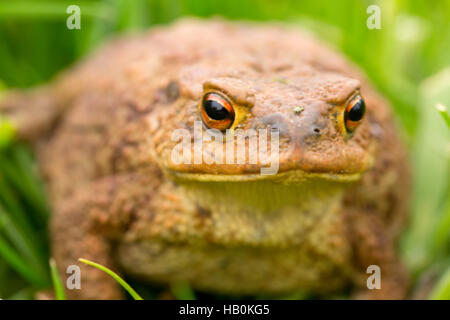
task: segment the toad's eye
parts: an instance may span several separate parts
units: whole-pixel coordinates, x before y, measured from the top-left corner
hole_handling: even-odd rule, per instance
[[[202,101],[201,110],[201,116],[203,121],[208,128],[218,129],[222,131],[230,128],[234,121],[235,117],[235,113],[233,108],[231,104],[221,95],[217,93],[209,93],[204,96]]]
[[[345,125],[348,132],[353,132],[357,127],[360,123],[362,119],[364,116],[366,109],[365,103],[361,96],[359,95],[352,99],[346,108],[344,117],[345,121]]]

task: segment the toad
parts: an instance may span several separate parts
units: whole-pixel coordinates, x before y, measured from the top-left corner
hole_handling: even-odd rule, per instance
[[[0,102],[0,111],[17,124],[19,137],[29,142],[36,151],[39,167],[45,180],[52,205],[51,232],[52,253],[63,277],[69,264],[81,267],[81,290],[68,290],[69,299],[116,299],[124,297],[117,283],[102,271],[78,263],[82,256],[137,279],[159,285],[184,282],[201,291],[231,295],[280,295],[300,291],[323,295],[353,290],[353,298],[404,298],[408,284],[406,273],[397,256],[395,241],[405,222],[409,189],[409,173],[404,148],[398,136],[388,102],[377,93],[357,67],[307,33],[285,26],[188,19],[141,34],[118,38],[55,78],[51,83],[23,92],[12,92]],[[380,289],[367,288],[368,267],[379,266],[381,281]],[[269,160],[260,157],[253,142],[264,150],[260,138],[268,141]]]

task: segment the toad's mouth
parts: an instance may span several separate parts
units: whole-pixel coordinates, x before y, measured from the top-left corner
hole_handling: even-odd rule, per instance
[[[161,166],[170,178],[177,181],[222,182],[265,181],[270,181],[274,183],[297,184],[309,179],[339,182],[351,182],[359,180],[363,174],[372,168],[375,163],[373,153],[362,150],[358,152],[350,152],[346,150],[333,153],[329,151],[325,153],[316,152],[284,152],[265,163],[258,162],[254,163],[243,157],[243,163],[203,162],[188,161],[184,162],[175,162],[171,160],[161,160]]]
[[[348,183],[357,181],[361,178],[362,172],[352,173],[310,172],[297,169],[298,170],[291,170],[271,175],[255,174],[229,174],[227,175],[221,174],[199,173],[183,172],[172,170],[167,170],[166,172],[171,179],[177,182],[189,181],[194,182],[245,182],[268,181],[275,183],[286,184],[301,184],[306,181],[315,180]]]

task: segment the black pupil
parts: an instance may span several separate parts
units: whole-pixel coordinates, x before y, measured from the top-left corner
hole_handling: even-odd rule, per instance
[[[205,100],[203,103],[204,108],[207,114],[211,119],[216,120],[221,120],[225,119],[229,116],[229,112],[228,111],[223,105],[218,102],[214,100]]]
[[[353,106],[349,111],[348,114],[348,119],[355,122],[360,121],[364,115],[365,111],[365,104],[364,100],[360,98]]]

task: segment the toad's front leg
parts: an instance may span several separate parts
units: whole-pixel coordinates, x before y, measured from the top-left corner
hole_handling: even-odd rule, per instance
[[[151,213],[140,208],[147,208],[153,193],[157,190],[159,183],[159,178],[150,172],[139,176],[135,174],[102,179],[101,181],[90,184],[74,195],[56,203],[52,223],[52,252],[63,280],[67,278],[66,269],[71,265],[78,265],[81,271],[81,289],[66,290],[69,299],[123,299],[123,294],[118,284],[107,274],[97,269],[79,262],[79,258],[89,259],[114,270],[118,270],[114,254],[114,244],[135,219],[137,214],[143,215]]]
[[[383,220],[376,215],[355,210],[350,210],[346,213],[349,220],[349,234],[353,244],[355,256],[355,262],[358,272],[357,281],[358,287],[353,298],[370,300],[375,299],[406,299],[409,280],[406,270],[396,255],[394,239],[387,234],[387,228]],[[379,276],[379,288],[369,288],[367,281],[370,275]],[[376,270],[366,269],[370,266],[380,267]],[[379,275],[374,273],[379,271]]]

